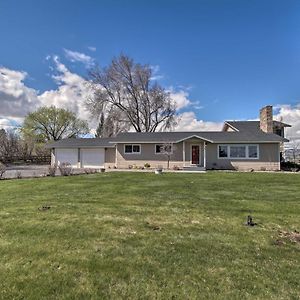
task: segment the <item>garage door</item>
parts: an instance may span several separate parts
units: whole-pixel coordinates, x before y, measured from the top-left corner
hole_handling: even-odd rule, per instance
[[[101,149],[81,149],[81,164],[82,168],[99,168],[104,166],[105,158],[105,153],[103,148],[99,148]]]
[[[75,168],[78,167],[78,149],[56,149],[56,162],[59,166],[62,163],[70,163],[74,169]]]

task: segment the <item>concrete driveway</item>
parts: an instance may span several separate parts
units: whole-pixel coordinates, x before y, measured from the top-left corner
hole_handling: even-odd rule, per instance
[[[27,177],[39,177],[44,175],[48,173],[48,169],[49,165],[9,165],[3,177],[6,178],[16,178],[19,173],[22,178]]]

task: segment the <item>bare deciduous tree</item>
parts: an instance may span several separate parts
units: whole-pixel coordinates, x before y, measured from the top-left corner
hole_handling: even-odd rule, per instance
[[[300,155],[300,141],[297,139],[293,139],[289,144],[288,148],[285,152],[285,154],[288,159],[293,159],[291,160],[295,163],[298,163]]]
[[[21,147],[20,138],[18,134],[12,130],[8,131],[5,131],[3,128],[0,133],[0,156],[5,157],[16,155],[18,155],[20,151]]]
[[[150,66],[136,63],[130,58],[122,54],[117,58],[113,59],[110,65],[106,68],[96,68],[90,71],[89,76],[94,96],[87,100],[86,106],[94,116],[99,117],[102,112],[106,117],[112,108],[115,114],[113,116],[114,122],[120,123],[123,130],[128,128],[128,123],[136,132],[153,132],[170,128],[175,124],[175,118],[176,108],[168,92],[158,84],[152,81],[152,70]]]
[[[0,162],[0,179],[1,179],[6,171],[6,166],[4,164]]]
[[[5,130],[4,129],[0,129],[0,156],[3,156],[4,154],[5,148],[5,144],[7,139],[7,135]]]
[[[115,136],[120,133],[123,132],[129,131],[130,127],[130,123],[124,121],[125,117],[121,118],[124,114],[122,112],[118,112],[113,106],[106,114],[102,111],[99,116],[98,127],[97,127],[95,136],[98,137],[110,137]]]
[[[25,157],[26,156],[32,155],[33,151],[35,147],[34,141],[25,137],[22,137],[19,132],[19,131],[12,130],[6,131],[2,128],[0,131],[0,157],[4,157],[21,156]]]

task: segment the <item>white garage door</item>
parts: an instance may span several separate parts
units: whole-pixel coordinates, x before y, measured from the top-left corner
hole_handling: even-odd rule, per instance
[[[105,158],[105,150],[102,148],[98,149],[81,149],[81,164],[82,168],[99,168],[104,166]]]
[[[56,162],[59,166],[62,163],[70,163],[74,169],[75,168],[78,167],[78,149],[56,149],[55,154],[56,152]]]

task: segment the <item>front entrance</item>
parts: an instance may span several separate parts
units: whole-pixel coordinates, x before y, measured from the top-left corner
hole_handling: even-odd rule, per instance
[[[191,148],[192,146],[191,150],[192,154],[192,164],[197,165],[199,165],[200,161],[199,156],[200,158],[200,149],[199,145],[192,145]]]

